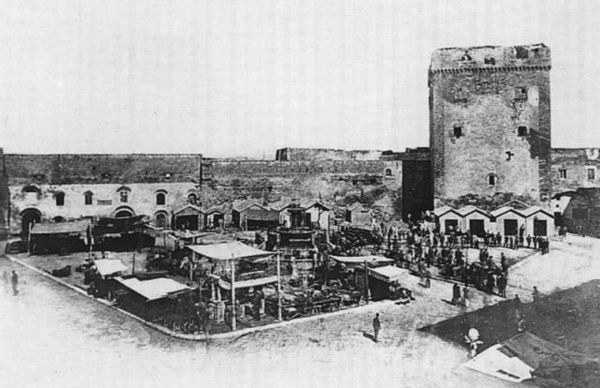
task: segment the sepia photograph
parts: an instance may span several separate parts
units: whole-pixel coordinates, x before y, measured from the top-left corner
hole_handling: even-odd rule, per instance
[[[0,310],[0,387],[166,387],[419,387],[577,387],[600,387],[600,37],[600,2],[589,0],[172,0],[0,0]]]

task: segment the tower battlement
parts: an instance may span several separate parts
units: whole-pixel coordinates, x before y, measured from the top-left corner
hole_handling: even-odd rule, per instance
[[[549,70],[551,66],[551,53],[548,46],[541,44],[535,44],[511,46],[506,47],[502,46],[483,46],[463,48],[441,48],[434,51],[432,55],[429,69],[430,73],[451,72],[459,72],[463,71],[474,72],[483,72],[541,70]]]

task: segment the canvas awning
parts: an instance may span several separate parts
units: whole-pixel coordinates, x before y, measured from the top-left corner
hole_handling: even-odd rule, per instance
[[[172,294],[190,290],[191,288],[172,279],[166,278],[158,278],[140,281],[139,279],[135,278],[124,279],[117,276],[116,280],[121,284],[150,301],[165,298]]]
[[[120,260],[112,259],[101,259],[99,260],[95,260],[94,263],[96,266],[98,273],[103,277],[116,274],[127,271],[128,269]]]
[[[273,252],[265,251],[255,248],[249,246],[237,241],[221,243],[206,245],[191,245],[186,247],[200,255],[215,260],[221,260],[244,259],[259,258],[273,255]]]
[[[254,287],[260,286],[277,282],[277,276],[270,276],[268,277],[251,279],[240,281],[235,281],[235,289]],[[223,289],[230,290],[231,288],[231,283],[226,281],[222,279],[219,279],[219,284]]]
[[[400,280],[407,277],[409,273],[408,269],[399,268],[394,266],[385,266],[383,267],[369,268],[369,275],[377,279],[387,282],[399,281]]]
[[[32,235],[41,235],[62,234],[81,233],[85,233],[91,225],[91,221],[86,219],[87,220],[80,220],[68,222],[52,223],[40,223],[33,225],[31,232]]]
[[[468,368],[506,380],[517,382],[529,379],[534,375],[540,376],[551,375],[562,368],[570,369],[576,366],[597,365],[596,360],[590,358],[585,355],[571,351],[527,332],[524,332],[487,349],[465,364]],[[561,381],[555,381],[559,387]]]
[[[369,264],[373,264],[387,262],[392,262],[395,260],[380,256],[371,255],[365,256],[339,256],[329,255],[329,259],[330,258],[341,263],[348,264],[362,264],[366,261]]]

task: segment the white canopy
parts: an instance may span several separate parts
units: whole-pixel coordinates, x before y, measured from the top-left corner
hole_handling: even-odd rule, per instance
[[[203,256],[216,260],[227,260],[249,258],[258,258],[273,255],[273,252],[265,251],[255,248],[249,246],[237,241],[232,242],[219,243],[207,245],[191,245],[187,247],[194,252]]]
[[[341,263],[348,264],[363,264],[366,260],[366,262],[371,264],[387,262],[392,262],[395,260],[380,256],[371,255],[365,256],[339,256],[329,255],[329,259],[330,258]]]
[[[497,344],[487,349],[465,364],[469,368],[501,379],[519,383],[532,377],[531,373],[534,369],[521,360],[519,357],[512,354],[507,354],[502,344]]]
[[[149,301],[164,298],[171,294],[191,289],[187,286],[169,278],[159,278],[140,281],[139,279],[135,278],[124,279],[119,277],[114,279],[126,287],[147,299]]]
[[[93,260],[97,268],[98,273],[103,277],[116,274],[127,271],[128,269],[120,260],[112,259],[102,259],[98,260]]]
[[[238,281],[235,282],[235,289],[246,288],[260,286],[277,282],[277,276],[271,276],[267,277]],[[227,290],[231,290],[231,283],[226,281],[222,279],[219,279],[219,285],[223,288]]]
[[[385,266],[383,267],[369,268],[369,274],[375,278],[386,282],[397,281],[401,280],[402,278],[406,278],[409,274],[408,269],[399,268],[394,266]]]

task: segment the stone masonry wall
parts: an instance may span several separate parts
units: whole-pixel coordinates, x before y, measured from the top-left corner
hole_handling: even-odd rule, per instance
[[[488,47],[465,49],[442,49],[434,53],[430,75],[430,103],[431,107],[430,138],[435,199],[437,204],[466,195],[488,197],[498,193],[509,193],[535,204],[551,194],[550,167],[550,122],[549,51],[545,46],[535,45],[531,46],[519,46],[521,50],[529,50],[526,59],[514,58],[516,51],[511,48]],[[526,99],[517,98],[517,88],[526,88]],[[527,126],[527,135],[519,137],[518,126]],[[497,177],[496,185],[490,185],[487,178],[491,173]],[[462,132],[460,137],[455,136],[454,127],[460,127]]]

